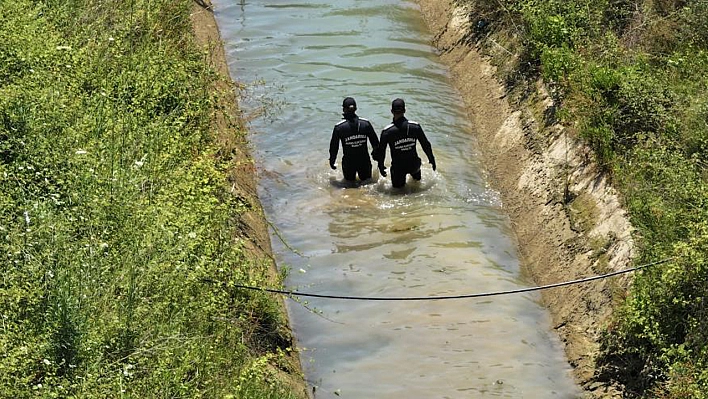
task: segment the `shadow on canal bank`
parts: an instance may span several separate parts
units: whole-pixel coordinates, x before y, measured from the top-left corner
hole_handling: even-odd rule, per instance
[[[417,0],[443,62],[449,67],[454,85],[465,100],[491,185],[500,192],[505,211],[511,219],[521,256],[523,269],[538,286],[620,270],[628,266],[634,254],[630,223],[613,189],[591,161],[590,150],[561,126],[542,119],[555,107],[541,83],[537,82],[533,93],[523,100],[514,95],[514,87],[504,87],[492,62],[506,69],[519,58],[498,43],[513,35],[500,29],[480,35],[475,32],[475,11],[471,5],[466,9],[454,0]],[[598,338],[612,311],[613,295],[626,290],[632,276],[626,276],[544,291],[542,297],[553,318],[553,326],[563,343],[576,380],[590,398],[620,398],[621,394],[619,387],[606,386],[594,381],[595,361],[599,348]]]

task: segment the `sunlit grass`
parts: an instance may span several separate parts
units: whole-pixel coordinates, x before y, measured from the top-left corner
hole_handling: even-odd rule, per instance
[[[456,0],[455,4],[467,6],[476,25],[468,38],[493,56],[514,97],[521,100],[534,97],[535,83],[542,81],[554,100],[554,110],[544,122],[565,126],[567,134],[575,134],[594,150],[594,160],[619,192],[635,229],[634,238],[639,253],[634,262],[644,264],[667,258],[674,260],[637,275],[603,338],[603,350],[596,378],[601,381],[620,382],[627,397],[704,398],[708,389],[708,315],[705,299],[708,293],[708,235],[706,225],[708,218],[708,111],[706,96],[708,78],[708,2],[701,0],[676,1],[494,0]],[[511,51],[501,52],[496,40]]]
[[[281,310],[272,297],[230,289],[235,283],[268,284],[270,263],[248,258],[237,225],[239,214],[251,206],[228,193],[226,182],[231,160],[222,159],[211,129],[218,107],[211,88],[218,77],[205,64],[203,55],[192,42],[189,18],[191,3],[165,0],[36,2],[22,0],[2,3],[0,22],[0,256],[4,258],[0,281],[0,397],[219,397],[229,395],[258,398],[293,397],[277,380],[272,364],[282,361],[289,340]]]

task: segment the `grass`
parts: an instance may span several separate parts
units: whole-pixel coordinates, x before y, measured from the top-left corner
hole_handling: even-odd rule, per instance
[[[233,162],[211,129],[220,108],[212,86],[219,79],[193,41],[189,16],[192,2],[169,0],[100,1],[96,0],[49,1],[2,1],[0,20],[0,220],[0,256],[4,257],[0,285],[0,397],[217,397],[284,398],[297,396],[279,378],[282,368],[291,373],[287,360],[290,340],[282,311],[276,299],[259,293],[236,291],[233,284],[273,285],[269,263],[252,258],[244,247],[237,221],[251,205],[229,193],[226,181]],[[245,132],[233,131],[235,141]]]
[[[554,99],[556,112],[551,121],[564,124],[594,149],[595,160],[620,192],[636,232],[639,254],[635,261],[641,265],[669,257],[672,261],[638,275],[602,339],[603,352],[598,361],[600,373],[596,378],[624,385],[626,398],[705,398],[708,391],[708,323],[705,299],[708,295],[707,241],[708,199],[708,102],[705,95],[708,81],[708,3],[702,0],[623,0],[619,1],[557,0],[456,0],[460,4],[469,6],[470,17],[475,27],[467,39],[491,54],[499,66],[500,76],[517,99],[534,98],[536,82],[542,81]],[[582,207],[570,213],[579,216],[576,227],[583,232],[587,228]]]

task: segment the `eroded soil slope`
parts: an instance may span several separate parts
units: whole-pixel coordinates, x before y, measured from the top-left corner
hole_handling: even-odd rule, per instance
[[[449,66],[454,85],[460,92],[467,106],[491,185],[500,192],[505,209],[513,224],[524,269],[535,284],[542,285],[572,280],[627,268],[633,254],[631,227],[615,193],[591,161],[590,151],[561,126],[548,124],[537,117],[552,109],[553,104],[539,83],[537,100],[532,104],[511,100],[508,90],[498,82],[494,68],[477,45],[478,41],[470,40],[474,10],[467,10],[454,5],[452,0],[418,0],[442,60]],[[574,367],[576,380],[586,389],[590,397],[620,397],[614,389],[593,382],[594,360],[599,348],[598,341],[599,334],[612,310],[613,296],[624,293],[631,276],[624,276],[541,291],[544,304],[550,309],[555,329],[564,344],[569,363]],[[507,51],[499,45],[499,51]]]

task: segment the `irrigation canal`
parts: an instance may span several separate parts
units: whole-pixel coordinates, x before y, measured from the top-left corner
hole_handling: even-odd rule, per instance
[[[439,61],[416,3],[403,0],[214,0],[214,4],[232,75],[250,86],[241,107],[253,116],[250,138],[259,173],[259,194],[267,216],[281,236],[271,235],[279,266],[290,270],[286,286],[309,292],[339,295],[389,297],[465,294],[513,289],[525,286],[510,225],[496,193],[488,187],[462,101],[450,83],[447,70]],[[287,300],[307,379],[316,389],[316,398],[577,398],[580,391],[571,379],[569,366],[536,292],[488,298],[437,301],[377,302],[303,298],[299,302]],[[439,170],[433,172],[419,147],[424,164],[421,184],[409,184],[403,194],[392,192],[389,177],[352,190],[340,187],[341,169],[332,172],[328,165],[328,147],[333,125],[340,120],[342,99],[346,96],[356,97],[359,115],[370,120],[378,132],[391,121],[390,101],[397,96],[407,100],[407,118],[420,122],[433,145]]]

